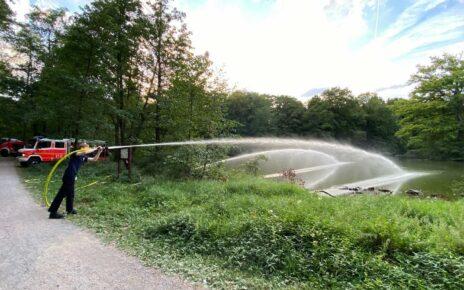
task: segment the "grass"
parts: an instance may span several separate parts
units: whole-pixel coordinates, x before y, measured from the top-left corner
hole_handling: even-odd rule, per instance
[[[107,241],[116,243],[119,247],[150,265],[158,267],[169,273],[179,273],[190,280],[200,282],[212,288],[361,288],[365,289],[428,288],[462,289],[464,285],[464,200],[450,201],[392,196],[366,196],[331,198],[320,197],[290,184],[279,183],[248,176],[235,176],[226,181],[191,180],[172,181],[143,176],[139,183],[109,180],[77,191],[76,203],[79,213],[72,221],[91,229]],[[80,174],[78,187],[100,179],[114,172],[112,164],[86,165]],[[26,181],[39,194],[45,174],[51,167],[43,165],[23,170]],[[51,192],[55,192],[60,184],[58,176],[51,186]]]

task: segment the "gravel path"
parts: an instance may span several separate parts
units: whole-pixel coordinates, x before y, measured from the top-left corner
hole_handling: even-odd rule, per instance
[[[145,267],[137,259],[130,257],[110,246],[104,245],[92,234],[81,229],[65,220],[49,220],[46,210],[37,205],[23,185],[18,174],[14,161],[10,159],[0,158],[0,289],[154,289],[190,289],[195,288],[177,277],[167,276],[157,270]]]

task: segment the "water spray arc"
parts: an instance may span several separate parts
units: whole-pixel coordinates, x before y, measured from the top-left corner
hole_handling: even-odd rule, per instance
[[[294,169],[296,174],[307,176],[312,189],[317,185],[322,189],[331,188],[341,185],[368,185],[375,184],[386,185],[390,183],[404,181],[421,175],[418,174],[406,172],[391,160],[381,155],[347,145],[337,143],[314,140],[268,138],[247,138],[227,139],[175,142],[113,146],[106,147],[110,150],[117,150],[135,148],[186,146],[205,145],[238,145],[253,148],[254,152],[233,157],[219,162],[226,162],[238,161],[262,154],[272,156],[275,164],[284,164],[288,167]],[[49,206],[48,197],[48,186],[53,175],[60,164],[77,150],[68,154],[57,162],[47,177],[44,188],[43,195],[45,204]],[[276,167],[274,171],[270,169],[264,176],[270,178],[279,178],[282,167]],[[320,174],[315,176],[310,174]]]
[[[309,155],[311,151],[315,154],[319,154],[331,157],[334,161],[329,163],[319,162],[299,163],[298,161],[290,168],[294,169],[296,174],[307,175],[309,188],[315,188],[315,184],[320,189],[325,189],[340,185],[349,184],[357,184],[364,185],[372,182],[373,185],[386,186],[391,183],[392,184],[421,176],[421,173],[408,172],[399,167],[396,163],[382,155],[370,152],[348,145],[338,143],[315,140],[289,139],[273,138],[247,138],[229,139],[217,139],[197,141],[173,142],[154,144],[146,144],[108,147],[111,150],[126,148],[161,147],[168,146],[203,145],[239,145],[253,148],[252,153],[241,155],[224,160],[221,162],[229,162],[263,154],[265,155],[276,150],[287,151],[287,155],[280,159],[282,163],[293,156],[294,152],[288,151],[292,149],[307,150]],[[320,171],[329,172],[319,179],[315,178],[311,174]],[[281,171],[276,170],[273,172],[269,172],[265,175],[278,176]],[[337,165],[324,167],[329,164],[335,164],[340,163]],[[273,158],[279,155],[272,155]]]
[[[322,149],[321,152],[325,152],[324,148],[327,149],[341,147],[349,154],[354,152],[361,153],[366,156],[381,159],[390,167],[399,168],[393,161],[379,154],[369,152],[347,145],[336,143],[331,143],[323,141],[312,140],[292,139],[270,138],[246,138],[230,139],[226,138],[224,139],[216,139],[196,141],[171,142],[161,143],[141,144],[133,145],[111,146],[107,148],[110,150],[114,150],[128,148],[164,147],[175,146],[198,145],[246,145],[269,146],[287,146],[291,148],[300,147],[304,148],[308,146]]]

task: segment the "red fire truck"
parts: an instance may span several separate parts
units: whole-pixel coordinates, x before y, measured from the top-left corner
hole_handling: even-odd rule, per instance
[[[62,139],[58,140],[52,139],[47,139],[37,139],[35,143],[32,148],[25,148],[18,151],[21,155],[17,158],[21,166],[26,166],[36,164],[43,162],[51,162],[56,161],[65,156],[70,148],[70,141],[67,139]]]
[[[9,157],[7,156],[13,155],[14,156],[18,154],[18,150],[19,150],[25,146],[24,142],[20,140],[12,138],[1,138],[0,141],[0,155],[4,157]]]
[[[52,162],[57,161],[73,150],[74,150],[72,144],[74,143],[73,139],[59,139],[35,138],[31,140],[30,144],[30,148],[19,149],[20,156],[17,158],[21,166],[27,166],[37,164],[43,162]],[[105,147],[107,142],[101,141],[86,141],[91,145],[95,147],[100,146]],[[108,155],[107,149],[106,151],[105,149],[99,159],[104,160]],[[91,155],[96,153],[89,153],[90,157]]]

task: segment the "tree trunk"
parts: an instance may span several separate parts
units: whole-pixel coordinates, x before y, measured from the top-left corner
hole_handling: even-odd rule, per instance
[[[161,139],[161,128],[160,103],[161,99],[162,83],[162,64],[160,52],[161,48],[161,39],[158,44],[158,48],[157,67],[158,74],[157,77],[157,94],[155,106],[155,141],[156,143],[160,143]]]
[[[122,63],[121,65],[122,58],[120,53],[118,53],[117,56],[117,61],[118,63],[116,79],[117,84],[117,88],[116,97],[118,109],[119,109],[116,118],[116,125],[117,125],[116,129],[118,138],[118,143],[116,144],[123,145],[124,143],[124,121],[122,115],[121,117],[121,113],[125,109],[124,100],[122,72]]]
[[[460,145],[464,145],[464,96],[462,96],[461,91],[462,91],[460,87],[456,87],[453,91],[453,98],[451,99],[451,103],[454,103],[455,109],[455,116],[457,124],[457,141]]]
[[[162,95],[162,83],[163,79],[162,60],[162,54],[163,42],[162,44],[163,32],[161,26],[163,24],[158,24],[158,39],[157,43],[156,52],[157,60],[156,58],[157,76],[157,87],[155,109],[155,142],[160,144],[161,140],[161,126],[160,121],[161,123],[160,108],[160,103]],[[163,6],[160,2],[161,7],[160,8],[161,13],[160,17],[160,21],[162,21],[163,13]]]
[[[193,90],[191,85],[190,84],[189,97],[189,128],[188,137],[190,141],[192,139],[193,121],[193,111],[194,95]]]

